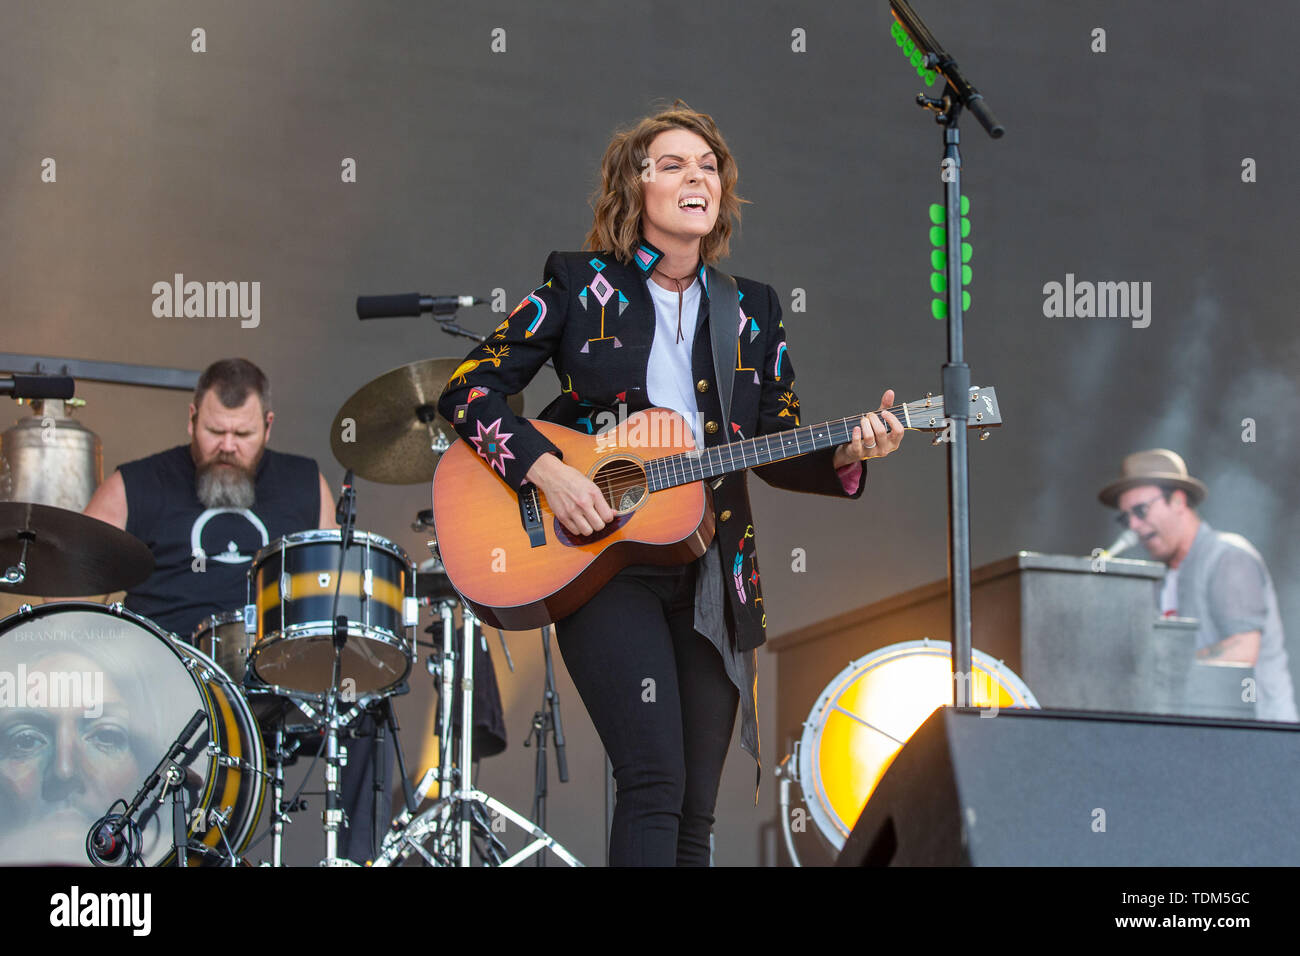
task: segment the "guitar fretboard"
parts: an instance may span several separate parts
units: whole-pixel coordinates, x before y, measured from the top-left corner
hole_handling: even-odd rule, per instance
[[[735,471],[758,466],[844,444],[851,440],[853,429],[861,416],[852,417],[800,427],[786,431],[650,460],[646,466],[650,492],[696,481],[706,480]]]
[[[651,460],[647,465],[648,487],[652,492],[696,481],[707,480],[724,474],[834,447],[851,441],[853,431],[864,413],[729,443]],[[936,428],[943,418],[943,395],[889,408],[906,427],[928,429]]]

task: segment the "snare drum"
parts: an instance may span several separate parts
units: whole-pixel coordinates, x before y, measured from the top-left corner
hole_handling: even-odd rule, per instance
[[[246,849],[260,817],[264,796],[264,754],[257,724],[237,686],[207,655],[178,641],[147,619],[116,605],[64,602],[23,609],[0,622],[0,864],[87,864],[86,834],[117,799],[128,803],[196,711],[207,718],[187,744],[180,762],[188,768],[189,841],[213,848],[210,856],[190,852],[190,864],[228,862],[219,830],[209,825],[214,809],[226,817],[225,836],[236,855]],[[146,865],[174,864],[171,795],[158,788],[146,798],[136,818],[142,835],[141,858]]]
[[[329,692],[335,656],[332,609],[336,588],[339,596],[337,614],[348,617],[348,637],[341,655],[340,686],[351,680],[350,687],[357,695],[388,691],[408,676],[414,656],[413,637],[405,633],[415,622],[414,578],[410,561],[401,547],[375,534],[356,530],[347,551],[340,582],[338,575],[341,540],[340,530],[319,530],[288,534],[258,552],[249,571],[250,603],[256,605],[257,637],[251,650],[250,665],[256,677],[267,684],[310,694]]]

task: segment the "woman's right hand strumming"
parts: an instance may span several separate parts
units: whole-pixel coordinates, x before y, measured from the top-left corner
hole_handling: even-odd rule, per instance
[[[542,491],[551,510],[567,531],[575,535],[589,535],[604,528],[616,516],[596,485],[585,474],[566,464],[549,451],[538,458],[526,474],[526,479]]]

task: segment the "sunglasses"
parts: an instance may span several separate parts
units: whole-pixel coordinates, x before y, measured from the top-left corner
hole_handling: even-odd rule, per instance
[[[1145,502],[1140,503],[1127,510],[1120,511],[1115,520],[1125,529],[1130,527],[1131,517],[1141,521],[1145,520],[1151,506],[1157,501],[1163,499],[1164,495],[1160,494]]]

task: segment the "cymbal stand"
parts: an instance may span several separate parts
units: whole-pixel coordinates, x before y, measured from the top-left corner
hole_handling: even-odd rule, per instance
[[[463,608],[463,626],[458,634],[453,617],[455,602],[448,598],[435,603],[443,625],[442,657],[438,665],[441,730],[438,773],[439,797],[432,807],[403,827],[399,823],[389,832],[375,866],[389,866],[416,851],[431,865],[445,865],[444,859],[464,868],[472,865],[472,833],[475,826],[488,830],[489,850],[501,844],[495,837],[497,819],[513,823],[533,837],[532,843],[497,864],[506,867],[516,866],[533,855],[549,849],[570,866],[583,866],[578,859],[544,830],[495,798],[474,787],[471,780],[473,728],[473,683],[472,650],[478,621],[468,607]],[[457,732],[452,720],[457,662],[461,662],[460,697],[460,728]],[[450,841],[451,854],[426,852],[420,842],[431,833],[439,843],[439,849]],[[451,841],[444,839],[449,829]]]

